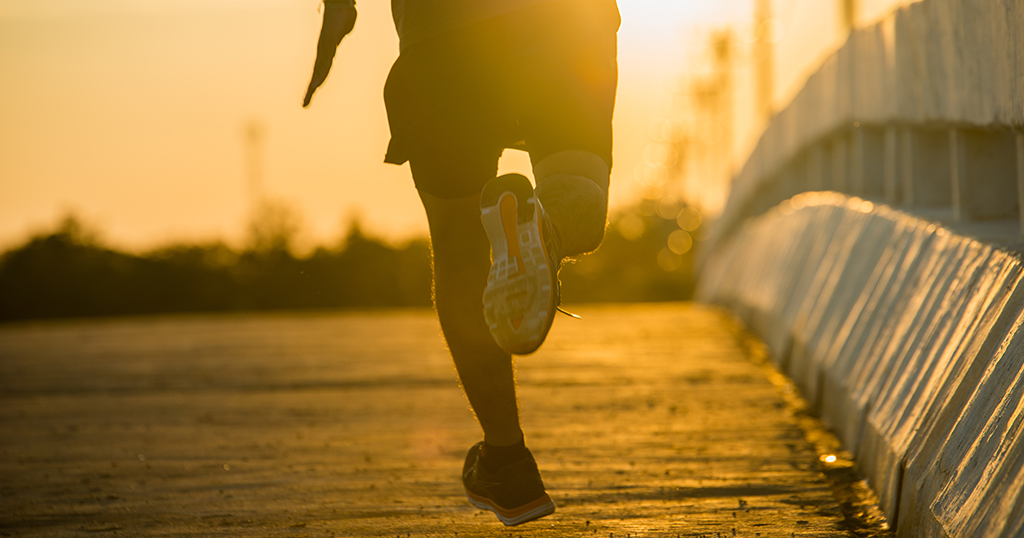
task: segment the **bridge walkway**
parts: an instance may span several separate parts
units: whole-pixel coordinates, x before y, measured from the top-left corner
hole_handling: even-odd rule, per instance
[[[7,536],[609,536],[787,536],[852,536],[819,458],[830,447],[795,406],[791,388],[764,364],[762,346],[743,333],[723,311],[693,304],[580,307],[584,320],[559,319],[548,342],[538,354],[518,359],[523,424],[558,510],[553,516],[510,529],[467,504],[458,479],[464,453],[480,434],[455,381],[432,313],[421,310],[357,313],[190,316],[0,326],[0,500],[0,534]]]

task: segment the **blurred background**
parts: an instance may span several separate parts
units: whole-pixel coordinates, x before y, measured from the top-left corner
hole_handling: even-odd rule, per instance
[[[388,1],[362,0],[356,30],[343,42],[331,76],[308,110],[299,107],[312,66],[320,21],[317,0],[0,0],[0,251],[0,320],[189,311],[358,307],[429,305],[429,262],[425,220],[407,168],[382,164],[388,133],[381,88],[398,50]],[[603,248],[563,270],[565,302],[678,300],[689,298],[694,282],[692,259],[726,200],[731,179],[775,111],[782,108],[823,60],[841,46],[851,28],[874,22],[906,0],[622,0],[619,51],[620,80],[616,114],[610,229]],[[531,175],[527,154],[508,150],[502,160],[501,169]]]

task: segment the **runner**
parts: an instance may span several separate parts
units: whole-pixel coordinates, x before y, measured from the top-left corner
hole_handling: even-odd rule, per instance
[[[468,500],[478,507],[493,511],[505,525],[518,525],[555,511],[519,423],[512,354],[531,354],[544,342],[560,302],[558,272],[564,259],[596,250],[603,238],[606,221],[612,144],[611,123],[617,82],[616,43],[619,16],[615,0],[392,0],[392,13],[400,39],[400,52],[383,90],[392,137],[384,161],[394,164],[408,163],[428,219],[433,259],[434,302],[445,338],[466,395],[484,432],[484,440],[470,448],[462,474]],[[307,106],[317,88],[327,79],[338,45],[354,26],[357,11],[353,0],[326,0],[314,71],[302,106]],[[525,149],[530,155],[537,188],[519,173],[496,177],[498,160],[505,148]]]

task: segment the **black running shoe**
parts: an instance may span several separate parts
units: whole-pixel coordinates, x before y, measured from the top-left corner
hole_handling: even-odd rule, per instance
[[[561,266],[557,234],[527,178],[519,174],[505,174],[492,180],[485,185],[481,195],[481,218],[491,245],[492,263],[483,297],[484,316],[495,342],[503,349],[511,354],[525,355],[534,352],[545,340],[560,302],[558,272]]]
[[[507,526],[518,525],[550,514],[555,511],[555,506],[546,492],[537,466],[532,454],[520,461],[502,467],[494,474],[487,472],[482,463],[483,442],[479,442],[469,450],[463,470],[463,482],[469,501],[478,508],[494,512],[500,521]]]

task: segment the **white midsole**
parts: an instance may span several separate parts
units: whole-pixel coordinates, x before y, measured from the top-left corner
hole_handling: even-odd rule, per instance
[[[480,509],[492,511],[498,518],[503,523],[507,526],[517,525],[549,514],[554,512],[555,508],[553,501],[547,503],[513,518],[509,518],[502,515],[492,506],[486,503],[476,501],[467,495],[467,499],[475,506]]]

